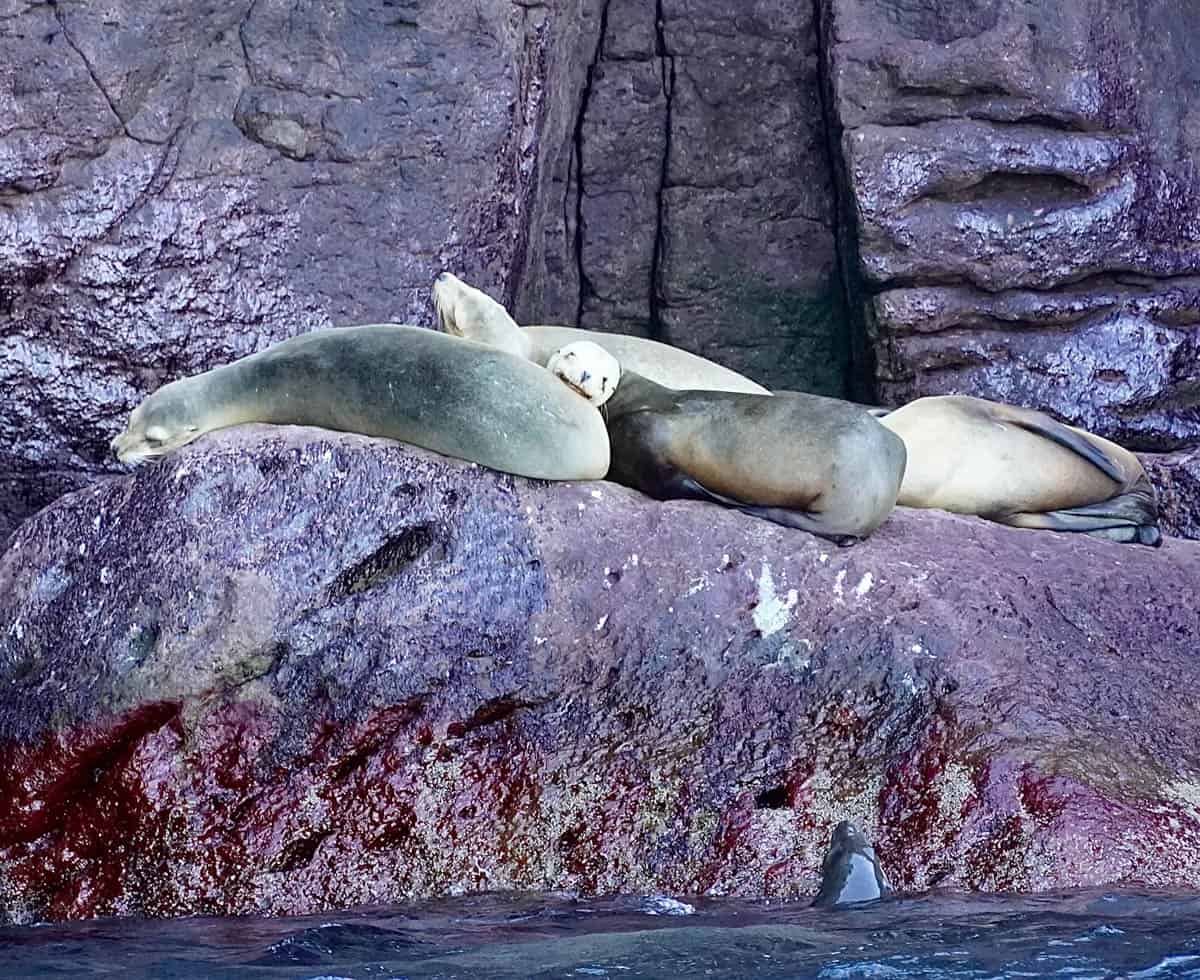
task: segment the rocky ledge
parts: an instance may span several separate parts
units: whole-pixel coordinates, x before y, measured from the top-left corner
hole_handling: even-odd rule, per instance
[[[834,821],[851,816],[871,830],[899,888],[1042,889],[1091,884],[1200,885],[1200,760],[1193,703],[1200,678],[1200,544],[1172,539],[1156,550],[1005,528],[935,512],[899,511],[871,540],[849,549],[705,504],[655,502],[610,483],[546,485],[508,477],[395,444],[311,429],[250,427],[218,433],[158,464],[66,496],[20,527],[0,565],[0,922],[113,914],[290,913],[483,888],[801,896],[814,893],[820,851]]]

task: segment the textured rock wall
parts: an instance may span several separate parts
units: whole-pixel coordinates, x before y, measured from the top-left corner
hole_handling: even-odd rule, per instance
[[[1200,438],[1200,170],[1200,68],[1183,40],[1200,33],[1200,7],[1168,0],[1094,1],[1066,4],[989,0],[896,4],[887,0],[823,0],[830,31],[829,55],[846,177],[856,208],[860,269],[874,336],[881,396],[894,405],[924,394],[960,391],[1037,406],[1135,447],[1166,450]]]
[[[871,539],[850,549],[703,503],[659,503],[612,483],[545,484],[515,479],[400,445],[312,429],[243,427],[214,434],[157,464],[72,494],[25,523],[0,567],[0,922],[50,916],[304,911],[487,888],[793,897],[812,894],[830,826],[848,816],[868,827],[902,889],[936,882],[989,891],[1120,884],[1200,887],[1200,759],[1193,694],[1200,683],[1200,543],[1169,539],[1158,550],[1011,528],[937,512],[900,509]]]
[[[127,411],[154,386],[318,325],[388,319],[431,323],[428,283],[446,265],[500,296],[524,320],[575,322],[661,338],[718,359],[770,385],[871,398],[875,378],[885,403],[952,389],[1036,405],[1146,451],[1178,451],[1200,441],[1200,278],[1197,156],[1200,74],[1188,42],[1200,29],[1196,5],[1161,0],[1019,3],[1014,0],[834,0],[721,4],[708,0],[569,0],[543,5],[480,0],[445,7],[430,0],[346,0],[327,4],[256,0],[221,6],[162,0],[37,4],[0,0],[0,508],[0,542],[18,519],[112,468],[105,447]]]
[[[393,319],[430,323],[428,286],[443,265],[505,294],[526,259],[528,215],[541,199],[542,157],[569,138],[583,60],[574,49],[589,22],[577,5],[525,6],[496,1],[446,5],[402,0],[363,0],[326,4],[265,0],[219,5],[161,0],[97,4],[64,0],[56,4],[0,3],[0,379],[6,399],[0,418],[0,539],[13,521],[108,468],[106,445],[138,398],[165,381],[223,362],[314,326]]]
[[[562,208],[551,211],[544,265],[528,276],[528,292],[518,305],[519,318],[573,322],[654,337],[715,358],[771,387],[791,387],[844,396],[851,355],[834,234],[833,182],[818,75],[818,37],[812,4],[767,0],[733,5],[675,0],[607,0],[580,107],[574,149],[554,187]]]

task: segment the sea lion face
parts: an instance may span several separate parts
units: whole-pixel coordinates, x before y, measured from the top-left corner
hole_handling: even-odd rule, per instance
[[[508,313],[504,306],[482,291],[470,286],[451,273],[444,271],[434,280],[433,297],[441,331],[451,335],[485,344],[523,357],[527,356],[524,339],[517,324]]]
[[[205,431],[189,410],[188,401],[180,382],[174,382],[161,388],[145,399],[131,414],[126,427],[111,443],[111,449],[122,463],[138,463],[158,458],[195,440]]]
[[[813,905],[836,906],[851,905],[878,900],[892,896],[891,886],[869,841],[852,821],[841,821],[834,829],[822,867],[822,884]]]
[[[615,392],[620,381],[620,365],[616,358],[598,344],[588,341],[580,341],[562,347],[549,358],[545,367],[598,408],[610,399]]]

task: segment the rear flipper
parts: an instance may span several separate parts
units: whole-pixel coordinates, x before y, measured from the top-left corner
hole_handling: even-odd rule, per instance
[[[802,530],[831,541],[841,547],[849,546],[861,539],[855,535],[842,533],[827,527],[820,514],[811,514],[786,508],[754,506],[726,497],[709,490],[691,477],[679,475],[672,489],[676,491],[674,495],[682,498],[703,500],[735,509],[752,516],[785,526]]]
[[[1073,508],[1042,513],[1019,513],[991,518],[1011,526],[1088,534],[1120,543],[1140,544],[1157,547],[1161,544],[1161,534],[1157,525],[1157,506],[1152,487],[1143,475],[1131,490],[1105,501]]]

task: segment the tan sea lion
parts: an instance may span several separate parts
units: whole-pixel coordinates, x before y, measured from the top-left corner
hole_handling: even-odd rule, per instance
[[[819,892],[812,904],[817,907],[833,907],[859,904],[889,898],[895,894],[871,844],[855,824],[849,821],[841,821],[834,829],[822,866],[822,878]]]
[[[885,520],[895,504],[905,469],[905,444],[865,411],[846,402],[809,394],[791,393],[768,396],[739,392],[670,389],[622,367],[609,352],[586,340],[567,345],[549,358],[548,369],[603,410],[610,435],[612,460],[608,478],[659,499],[698,499],[722,504],[762,518],[838,541],[865,538]]]
[[[716,363],[675,347],[644,338],[559,326],[518,326],[502,304],[448,272],[442,272],[435,281],[432,293],[441,328],[447,333],[485,343],[529,359],[544,366],[555,351],[568,344],[584,340],[597,343],[618,359],[623,367],[667,387],[682,389],[690,388],[770,394],[766,389],[747,378]]]
[[[113,440],[112,449],[123,462],[142,462],[175,450],[211,430],[247,422],[308,425],[390,438],[521,476],[554,480],[603,478],[610,462],[606,428],[593,407],[544,369],[527,360],[484,345],[415,326],[386,324],[316,330],[275,344],[262,351],[198,375],[171,382],[147,397],[132,413],[125,431]]]
[[[1041,412],[966,396],[931,396],[916,400],[895,411],[879,414],[879,421],[903,439],[908,451],[908,462],[898,504],[972,514],[1015,527],[1085,533],[1122,543],[1161,544],[1155,493],[1137,456],[1104,438],[1061,423]]]

